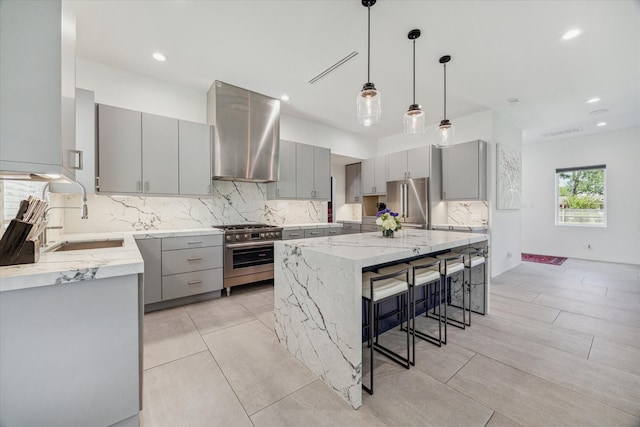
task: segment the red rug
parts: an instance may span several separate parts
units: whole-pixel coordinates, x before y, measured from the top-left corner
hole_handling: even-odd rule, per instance
[[[539,263],[557,265],[562,265],[567,259],[566,257],[562,257],[541,255],[522,253],[521,255],[522,261]]]

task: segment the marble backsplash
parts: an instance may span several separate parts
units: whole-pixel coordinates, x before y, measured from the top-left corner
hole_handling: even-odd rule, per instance
[[[276,225],[299,223],[315,223],[327,221],[327,202],[286,200],[267,200],[267,184],[223,181],[215,181],[213,188],[214,193],[212,197],[192,198],[170,197],[122,196],[88,195],[89,218],[85,220],[80,219],[79,212],[69,209],[64,210],[64,233],[154,230],[196,228],[207,228],[214,225],[246,223],[265,223]],[[64,205],[68,207],[81,206],[81,199],[79,195],[64,195]]]
[[[448,202],[447,208],[448,222],[449,224],[472,225],[484,225],[488,223],[489,206],[487,201],[467,201],[463,202]]]

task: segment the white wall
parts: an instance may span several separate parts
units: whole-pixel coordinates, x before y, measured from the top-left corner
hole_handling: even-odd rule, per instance
[[[623,263],[640,264],[640,127],[578,137],[569,139],[523,145],[523,176],[524,208],[522,216],[523,252]],[[555,168],[606,164],[606,193],[607,227],[555,226]],[[592,249],[586,248],[589,243]]]
[[[374,157],[376,149],[376,140],[349,132],[312,122],[296,117],[285,115],[281,115],[280,124],[280,137],[283,139],[306,144],[323,147],[331,149],[332,154],[336,154],[363,159]]]
[[[202,123],[206,123],[206,92],[203,92],[111,66],[77,57],[76,66],[76,86],[80,88],[90,90],[95,93],[95,102],[155,114]]]

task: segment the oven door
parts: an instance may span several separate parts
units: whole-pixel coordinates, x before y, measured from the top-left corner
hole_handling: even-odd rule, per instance
[[[229,278],[270,271],[273,271],[274,255],[273,241],[268,242],[248,242],[227,244],[225,248],[224,267],[224,278]]]

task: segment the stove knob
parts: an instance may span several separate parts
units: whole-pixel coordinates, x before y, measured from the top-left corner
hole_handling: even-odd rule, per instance
[[[227,235],[226,238],[227,241],[231,241],[232,240],[232,236],[231,235]]]
[[[267,232],[267,237],[270,238],[274,237],[273,236],[273,233],[269,232],[268,234]]]
[[[275,235],[276,237],[280,237],[281,233],[280,232],[276,232]]]
[[[245,234],[244,237],[245,240],[249,240],[250,239],[250,235],[249,234]]]
[[[260,237],[263,238],[265,237],[265,233],[260,233]]]
[[[240,240],[241,236],[238,234],[236,234],[235,237],[236,240]]]

